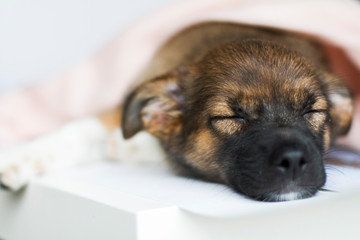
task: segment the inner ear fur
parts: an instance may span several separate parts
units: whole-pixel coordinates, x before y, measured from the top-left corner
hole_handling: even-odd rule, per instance
[[[124,104],[122,119],[122,130],[124,138],[126,139],[130,138],[138,132],[142,130],[145,130],[157,137],[163,137],[178,129],[181,125],[182,105],[184,101],[184,94],[179,85],[179,73],[175,71],[172,73],[158,77],[142,84],[133,90],[127,97]]]
[[[322,73],[322,79],[325,80],[325,84],[327,87],[328,97],[330,101],[331,132],[333,136],[341,136],[347,134],[351,126],[354,110],[354,103],[353,96],[349,88],[337,77],[330,73]]]

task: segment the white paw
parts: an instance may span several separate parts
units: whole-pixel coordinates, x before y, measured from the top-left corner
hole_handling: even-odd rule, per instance
[[[0,149],[0,184],[4,187],[16,191],[24,186],[35,176],[40,174],[47,173],[64,169],[77,165],[84,162],[95,161],[101,159],[104,155],[104,144],[107,134],[106,130],[96,118],[88,118],[79,120],[68,124],[56,131],[43,137],[39,138],[35,140],[21,145],[6,149]]]
[[[10,149],[2,150],[0,153],[0,183],[3,188],[6,188],[11,190],[16,191],[27,185],[32,178],[37,175],[44,173],[48,169],[51,164],[53,159],[51,155],[47,152],[38,151],[30,144],[25,144],[23,145],[14,147]]]
[[[27,165],[14,165],[9,167],[4,170],[3,171],[0,176],[0,183],[3,188],[9,189],[13,191],[16,191],[22,188],[29,183],[29,182],[34,176],[35,175],[32,169],[32,168]]]

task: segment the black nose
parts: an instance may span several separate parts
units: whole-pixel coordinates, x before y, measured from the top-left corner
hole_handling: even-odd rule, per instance
[[[301,176],[305,169],[307,164],[307,161],[302,151],[296,150],[290,150],[282,153],[279,157],[275,164],[277,168],[281,173],[282,174],[288,178],[294,180]]]

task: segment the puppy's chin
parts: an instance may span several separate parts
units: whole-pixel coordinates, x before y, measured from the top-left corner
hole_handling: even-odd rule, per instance
[[[257,196],[253,197],[257,200],[269,202],[274,202],[287,201],[303,199],[311,197],[317,193],[318,189],[314,187],[310,187],[308,188],[298,189],[285,192],[272,192],[264,194]]]
[[[298,200],[312,197],[323,187],[324,181],[313,183],[297,181],[293,181],[285,183],[279,185],[259,186],[260,185],[253,182],[250,187],[247,186],[251,183],[243,184],[239,184],[241,182],[233,181],[227,184],[235,191],[247,197],[258,201],[271,202],[276,202],[285,201]]]

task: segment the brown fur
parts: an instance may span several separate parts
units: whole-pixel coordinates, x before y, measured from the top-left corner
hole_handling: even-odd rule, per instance
[[[290,130],[282,132],[280,136],[285,139],[290,137],[298,122],[303,124],[316,139],[321,155],[325,152],[336,137],[345,134],[349,129],[353,112],[353,104],[351,94],[346,86],[330,72],[321,49],[317,43],[303,36],[273,29],[225,23],[204,23],[192,27],[183,31],[168,41],[158,52],[139,78],[142,83],[134,89],[125,101],[122,122],[124,137],[128,139],[142,129],[158,137],[168,155],[170,164],[180,173],[209,180],[232,184],[228,176],[229,169],[220,159],[224,141],[245,135],[254,123],[263,121],[264,129],[278,128]]]

